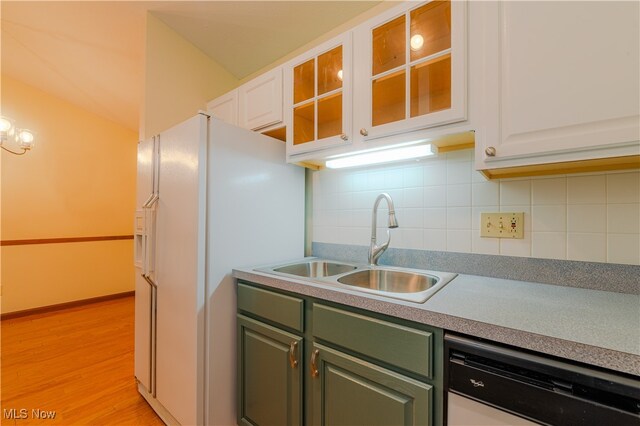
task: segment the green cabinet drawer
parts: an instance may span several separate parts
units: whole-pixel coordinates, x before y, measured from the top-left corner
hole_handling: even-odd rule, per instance
[[[300,332],[304,332],[303,320],[304,306],[304,301],[301,299],[254,287],[238,282],[237,299],[238,310],[249,313]]]
[[[429,378],[433,377],[433,336],[430,332],[416,329],[315,303],[313,307],[313,336],[315,337],[369,357]]]

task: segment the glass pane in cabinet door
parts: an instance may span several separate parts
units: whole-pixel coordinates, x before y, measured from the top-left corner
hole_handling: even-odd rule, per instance
[[[451,56],[448,54],[411,67],[411,117],[422,115],[437,111],[451,108]]]
[[[318,139],[321,139],[342,134],[342,93],[340,92],[318,100]]]
[[[397,72],[372,81],[372,125],[375,126],[404,119],[406,107],[405,102],[405,70]]]
[[[294,104],[313,98],[315,96],[314,89],[315,84],[314,79],[315,70],[314,69],[314,58],[304,63],[295,67],[293,72],[294,88]]]
[[[293,144],[296,145],[306,143],[315,140],[314,129],[315,131],[314,102],[311,102],[294,108]]]
[[[342,87],[342,46],[339,46],[319,56],[318,57],[318,96],[340,88]]]
[[[404,64],[406,60],[406,38],[405,17],[404,15],[376,28],[372,32],[372,75],[374,76],[386,71],[393,69]]]
[[[449,1],[434,1],[414,10],[411,12],[410,33],[410,51],[411,61],[417,60],[444,50],[451,47],[451,5]]]

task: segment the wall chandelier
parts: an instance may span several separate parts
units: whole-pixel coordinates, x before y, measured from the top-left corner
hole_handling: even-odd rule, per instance
[[[22,155],[32,148],[35,139],[35,135],[31,130],[16,127],[14,120],[3,116],[0,119],[0,148],[10,153],[17,155]],[[10,147],[15,146],[18,148],[23,150],[21,151],[17,151],[10,148]],[[6,146],[5,146],[6,143],[9,147]]]

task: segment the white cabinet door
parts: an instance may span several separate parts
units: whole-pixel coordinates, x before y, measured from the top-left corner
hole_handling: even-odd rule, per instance
[[[287,157],[291,162],[293,156],[351,143],[352,111],[352,33],[348,32],[326,42],[285,64],[285,97],[287,129]]]
[[[480,143],[476,142],[477,169],[486,169],[639,154],[640,122],[639,2],[518,2],[506,1],[501,2],[483,2],[483,21],[486,46],[485,128]]]
[[[466,1],[433,1],[424,3],[405,2],[362,24],[354,32],[354,74],[356,83],[354,105],[357,105],[355,119],[356,136],[365,141],[463,121],[467,119],[467,35]]]
[[[250,130],[257,130],[283,122],[283,98],[282,75],[282,68],[280,67],[259,76],[238,88],[239,104],[239,125]]]
[[[238,125],[238,89],[234,89],[234,90],[223,95],[211,101],[207,105],[207,111],[215,117],[229,124]]]

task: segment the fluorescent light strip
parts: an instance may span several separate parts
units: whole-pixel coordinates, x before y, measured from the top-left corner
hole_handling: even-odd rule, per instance
[[[326,167],[331,168],[337,168],[354,167],[374,164],[378,164],[404,160],[421,158],[437,154],[437,148],[429,144],[417,145],[365,153],[329,160],[326,161]]]

